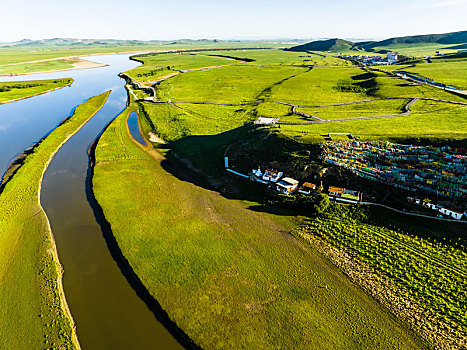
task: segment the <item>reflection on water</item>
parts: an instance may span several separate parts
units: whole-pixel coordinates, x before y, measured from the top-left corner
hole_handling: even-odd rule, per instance
[[[145,146],[147,144],[141,134],[138,121],[138,116],[136,112],[132,112],[128,118],[127,121],[128,127],[131,134],[139,143]]]
[[[20,153],[52,130],[71,113],[72,108],[83,102],[88,98],[112,89],[122,88],[122,80],[118,77],[118,73],[136,67],[139,63],[128,60],[129,54],[93,56],[92,61],[108,64],[110,66],[89,69],[65,71],[61,72],[9,77],[0,77],[0,82],[53,79],[70,77],[74,79],[73,85],[52,92],[16,102],[0,105],[0,178],[6,170],[10,162]],[[119,101],[108,101],[120,105],[122,101],[126,101],[126,95],[122,95]]]

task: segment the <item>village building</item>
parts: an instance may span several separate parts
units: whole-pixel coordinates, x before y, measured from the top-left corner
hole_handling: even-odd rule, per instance
[[[276,184],[276,189],[279,193],[288,195],[289,194],[293,193],[298,190],[299,186],[299,181],[289,177],[285,177],[281,179],[281,181]]]
[[[263,180],[266,181],[275,183],[283,176],[283,172],[275,171],[276,170],[267,169],[262,177]]]
[[[446,197],[463,198],[467,195],[467,156],[447,147],[414,146],[410,145],[393,144],[388,142],[362,142],[346,140],[339,140],[323,144],[323,157],[325,162],[348,169],[360,177],[392,186],[421,193],[433,194]]]
[[[359,201],[362,194],[358,191],[351,190],[343,188],[332,186],[330,186],[328,190],[329,195],[336,198],[341,198],[354,201]]]
[[[330,186],[328,190],[329,195],[339,197],[343,194],[345,189],[343,188],[338,187]]]
[[[430,201],[432,200],[426,199],[422,200],[417,198],[411,197],[407,197],[407,201],[411,203],[417,204],[437,212],[443,215],[457,220],[461,220],[464,216],[467,216],[467,214],[465,213],[459,212],[459,211],[447,208],[440,204],[437,204]]]
[[[315,191],[317,186],[315,184],[307,182],[305,182],[300,188],[298,192],[301,194],[309,195],[313,193]]]
[[[396,53],[392,52],[387,52],[387,59],[388,63],[392,65],[392,64],[396,64],[398,61],[398,55]]]
[[[272,126],[276,124],[278,122],[279,118],[275,118],[259,117],[254,121],[254,125],[257,126]]]

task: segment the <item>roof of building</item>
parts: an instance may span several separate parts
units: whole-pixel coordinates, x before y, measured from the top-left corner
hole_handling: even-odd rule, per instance
[[[330,186],[328,190],[329,192],[340,193],[344,193],[344,190],[346,189],[338,187]]]
[[[316,185],[312,183],[306,182],[304,184],[303,182],[302,188],[306,187],[308,188],[315,189],[316,187]]]
[[[299,181],[289,177],[284,177],[280,182],[279,184],[284,185],[289,185],[294,186],[298,184],[299,182]]]
[[[255,125],[273,125],[277,123],[279,119],[280,118],[272,118],[258,117],[254,122]]]
[[[264,174],[268,173],[272,174],[276,174],[276,175],[280,173],[281,172],[269,169],[266,169],[264,173]]]

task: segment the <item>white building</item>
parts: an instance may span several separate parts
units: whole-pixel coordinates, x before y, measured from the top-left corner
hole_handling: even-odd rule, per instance
[[[284,172],[274,171],[276,170],[267,169],[262,177],[263,180],[265,181],[269,181],[274,183],[276,182],[282,177],[283,173]]]
[[[387,60],[389,64],[396,64],[398,61],[398,55],[396,53],[392,52],[387,52]]]
[[[299,181],[296,180],[289,177],[284,177],[281,181],[276,184],[276,189],[279,193],[286,194],[290,194],[298,190],[299,186]]]

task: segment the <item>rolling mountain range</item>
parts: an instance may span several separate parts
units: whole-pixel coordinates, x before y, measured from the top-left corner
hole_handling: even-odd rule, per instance
[[[299,45],[289,48],[292,51],[323,51],[338,52],[352,50],[363,50],[371,52],[377,49],[381,49],[377,52],[385,53],[387,50],[379,48],[397,45],[424,44],[434,44],[453,45],[451,49],[463,49],[467,47],[467,31],[462,31],[458,32],[440,34],[418,35],[392,38],[379,41],[353,42],[337,38],[324,40],[313,41],[305,44]]]

